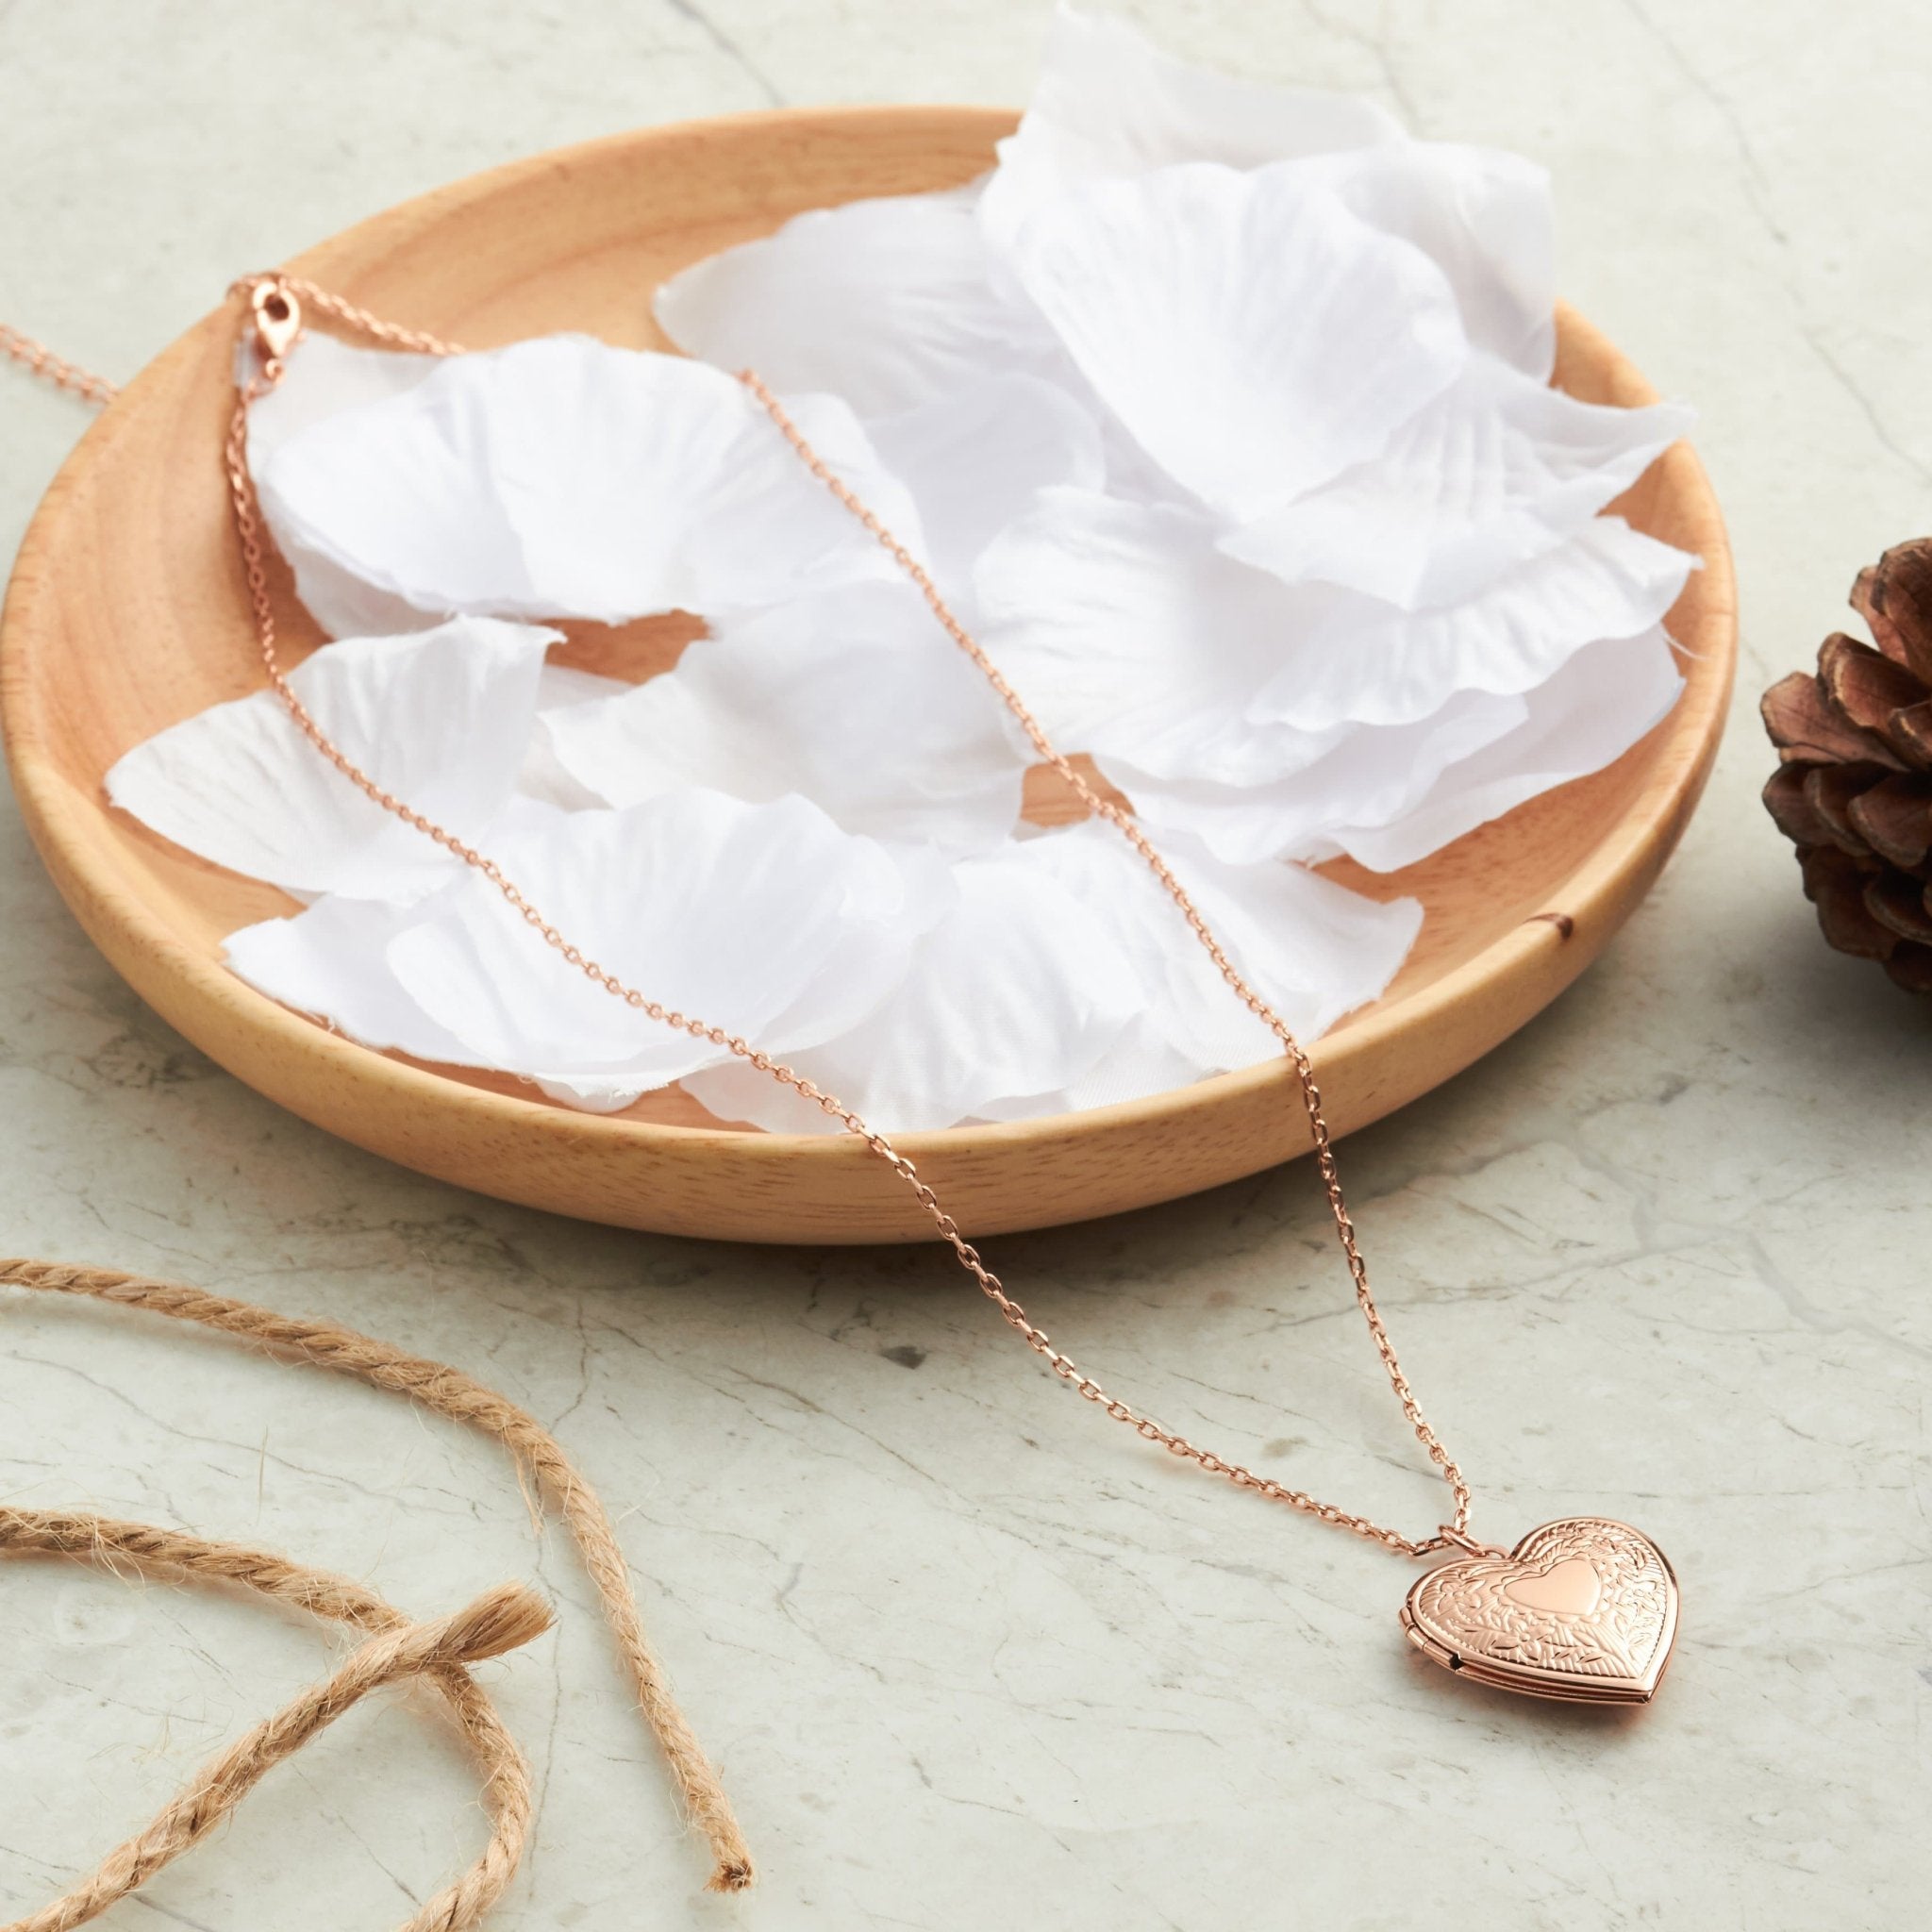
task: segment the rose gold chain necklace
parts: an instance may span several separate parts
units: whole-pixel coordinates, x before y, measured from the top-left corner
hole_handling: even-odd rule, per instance
[[[1319,1175],[1359,1308],[1405,1419],[1454,1496],[1454,1515],[1431,1536],[1410,1538],[1207,1450],[1111,1394],[1050,1341],[1005,1289],[908,1158],[839,1099],[734,1033],[654,1000],[584,955],[489,857],[381,786],[328,737],[295,691],[281,665],[260,513],[246,456],[249,406],[280,381],[308,316],[388,348],[444,358],[465,353],[459,344],[386,322],[313,283],[276,272],[236,283],[254,339],[256,371],[239,378],[224,455],[227,487],[266,680],[303,734],[337,771],[369,798],[481,874],[565,962],[636,1011],[723,1048],[798,1092],[864,1143],[910,1191],[958,1260],[1006,1322],[1060,1379],[1144,1439],[1235,1484],[1414,1558],[1456,1549],[1468,1554],[1430,1571],[1410,1590],[1401,1614],[1405,1633],[1433,1661],[1499,1688],[1591,1704],[1649,1701],[1669,1661],[1677,1618],[1676,1580],[1664,1555],[1640,1532],[1604,1517],[1565,1518],[1532,1530],[1511,1552],[1477,1542],[1469,1533],[1472,1489],[1421,1409],[1380,1314],[1342,1190],[1312,1061],[1297,1038],[1234,963],[1177,876],[1127,811],[1101,793],[1057,745],[943,598],[924,566],[814,451],[769,388],[751,371],[739,376],[805,466],[881,546],[922,594],[934,618],[986,678],[1039,754],[1094,815],[1115,827],[1151,869],[1234,994],[1272,1032],[1292,1067],[1311,1135]],[[85,400],[104,405],[117,393],[111,384],[58,358],[37,341],[0,325],[0,349]]]

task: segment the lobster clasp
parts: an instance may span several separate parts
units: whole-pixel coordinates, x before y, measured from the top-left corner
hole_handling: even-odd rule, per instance
[[[281,378],[285,357],[302,331],[302,316],[299,303],[280,278],[273,275],[259,278],[251,286],[249,298],[263,378],[271,385]]]

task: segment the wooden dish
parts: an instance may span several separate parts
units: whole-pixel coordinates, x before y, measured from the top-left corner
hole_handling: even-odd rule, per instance
[[[903,1186],[855,1141],[771,1136],[715,1122],[675,1090],[610,1118],[566,1110],[513,1081],[425,1067],[361,1048],[251,991],[221,966],[223,936],[292,902],[176,850],[107,805],[100,780],[118,756],[162,726],[254,688],[259,677],[219,469],[235,323],[231,308],[210,315],[154,361],[92,427],[48,492],[23,544],[0,626],[0,713],[22,811],[60,891],[107,958],[163,1017],[241,1079],[314,1124],[415,1169],[510,1200],[623,1225],[739,1240],[835,1242],[926,1238],[931,1229]],[[649,319],[649,291],[675,269],[814,206],[961,183],[984,169],[1011,115],[972,108],[881,108],[772,113],[659,128],[541,156],[463,182],[378,216],[302,256],[293,268],[388,317],[478,346],[563,328],[588,329],[618,343],[663,345]],[[1314,1054],[1338,1132],[1375,1120],[1459,1071],[1532,1017],[1595,957],[1658,873],[1701,792],[1721,731],[1736,653],[1733,585],[1724,523],[1697,458],[1681,445],[1660,459],[1620,506],[1637,525],[1704,557],[1670,623],[1687,654],[1688,689],[1669,719],[1608,770],[1548,794],[1396,876],[1335,871],[1377,896],[1416,893],[1427,907],[1421,941],[1389,994],[1324,1039]],[[1307,1124],[1279,1061],[1154,1097],[1070,1115],[909,1136],[901,1142],[969,1231],[989,1232],[1072,1221],[1174,1198],[1306,1152]],[[1655,399],[1643,377],[1587,322],[1561,316],[1558,383],[1579,396],[1624,406]],[[581,660],[644,671],[666,656],[661,625],[577,639]],[[291,639],[316,637],[291,605]]]

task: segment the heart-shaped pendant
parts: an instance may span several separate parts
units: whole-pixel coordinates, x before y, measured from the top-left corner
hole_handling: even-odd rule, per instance
[[[1647,1703],[1654,1695],[1669,1660],[1677,1624],[1678,1594],[1674,1574],[1664,1554],[1640,1531],[1601,1517],[1554,1521],[1529,1532],[1509,1555],[1479,1556],[1445,1563],[1416,1581],[1400,1613],[1405,1633],[1433,1660],[1487,1685],[1545,1698],[1608,1704]]]

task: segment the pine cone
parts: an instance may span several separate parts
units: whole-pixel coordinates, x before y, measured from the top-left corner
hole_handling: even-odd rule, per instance
[[[1824,641],[1816,676],[1797,672],[1773,687],[1762,699],[1761,715],[1783,761],[1762,793],[1769,813],[1796,847],[1806,890],[1829,944],[1844,953],[1881,960],[1894,982],[1915,992],[1932,992],[1932,538],[1895,546],[1857,579],[1850,601],[1871,627],[1876,649],[1840,632]]]

